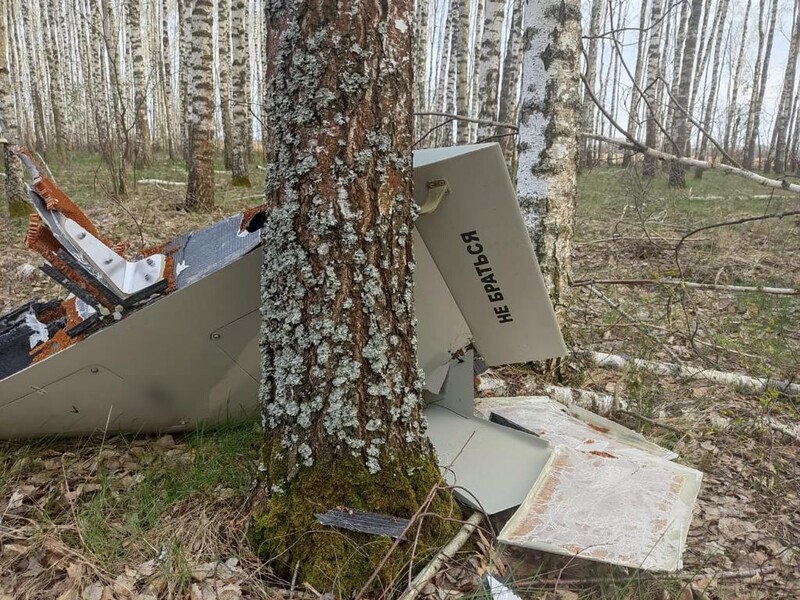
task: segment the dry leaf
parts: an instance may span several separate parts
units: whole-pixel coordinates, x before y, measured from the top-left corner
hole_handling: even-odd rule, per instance
[[[96,582],[90,585],[84,589],[81,595],[81,600],[102,600],[103,590],[104,586]]]

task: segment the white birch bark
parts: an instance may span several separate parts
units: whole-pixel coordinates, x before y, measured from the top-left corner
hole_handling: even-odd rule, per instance
[[[152,143],[149,123],[147,113],[147,83],[145,75],[145,69],[141,30],[140,0],[127,0],[127,20],[128,32],[130,37],[132,61],[133,108],[136,138],[135,143],[135,163],[138,168],[152,163]]]
[[[661,70],[660,38],[662,25],[658,23],[662,12],[662,0],[652,0],[652,6],[650,22],[650,33],[647,54],[647,76],[645,92],[645,97],[647,101],[647,114],[645,128],[645,144],[651,148],[656,148],[658,141],[658,122],[660,118],[657,92],[660,85]],[[655,176],[657,169],[656,160],[646,155],[643,160],[643,175],[650,177]]]
[[[744,63],[745,52],[752,0],[747,0],[744,16],[742,32],[736,64],[733,78],[729,83],[731,90],[731,96],[726,115],[724,141],[723,148],[730,154],[737,142],[737,137],[735,134],[736,125],[739,119],[737,114],[739,109],[738,102],[739,89]]]
[[[524,219],[533,243],[557,315],[564,326],[568,301],[578,153],[577,139],[580,109],[579,86],[579,56],[581,32],[579,2],[575,0],[526,0],[523,21],[523,38],[525,42],[523,57],[519,141],[519,168],[517,178],[517,191]]]
[[[234,134],[232,148],[232,181],[235,186],[250,186],[248,161],[250,154],[249,146],[251,138],[250,129],[249,106],[250,93],[247,76],[249,63],[248,57],[247,14],[247,6],[245,0],[233,0],[231,11],[231,34],[233,43],[231,72],[232,82],[231,86],[232,102],[232,126]]]
[[[686,34],[690,12],[691,1],[689,0],[681,3],[681,10],[679,16],[675,13],[678,20],[677,24],[677,35],[674,39],[673,48],[673,65],[672,74],[669,85],[673,96],[677,96],[678,92],[679,83],[681,79],[681,70],[686,39]],[[676,112],[677,112],[671,102],[666,106],[665,113],[665,129],[670,132],[673,128],[673,118]],[[666,60],[662,63],[667,64]]]
[[[231,101],[230,94],[231,86],[230,75],[231,42],[230,35],[231,0],[218,0],[218,33],[219,45],[218,62],[220,105],[220,110],[222,123],[224,164],[226,169],[232,169],[233,159],[232,149],[233,143],[233,125],[231,111]]]
[[[687,115],[681,111],[681,107],[688,111],[688,105],[693,74],[693,67],[696,51],[698,29],[702,8],[702,0],[692,0],[687,28],[685,48],[683,52],[680,79],[675,100],[676,105],[673,109],[673,136],[677,149],[678,156],[686,156],[689,143],[689,121]],[[677,160],[670,164],[669,181],[671,186],[685,187],[685,166]]]
[[[483,34],[481,44],[480,59],[477,72],[477,78],[480,83],[478,98],[479,105],[478,118],[488,120],[497,120],[498,97],[500,78],[501,33],[504,21],[505,4],[504,0],[488,0],[484,13]],[[495,128],[484,125],[479,125],[477,131],[477,138],[481,139],[496,134]]]
[[[523,7],[522,0],[511,0],[511,21],[503,64],[502,82],[498,118],[500,122],[509,123],[516,122],[517,117],[522,55],[522,25]],[[512,175],[516,173],[516,140],[514,136],[505,136],[499,141]]]
[[[4,183],[6,197],[10,217],[23,217],[29,214],[29,208],[22,164],[18,158],[10,153],[8,149],[8,145],[18,145],[20,141],[10,71],[7,66],[8,62],[7,52],[8,32],[13,21],[13,14],[7,11],[6,0],[0,0],[0,140],[6,140],[0,143],[0,149],[3,153],[5,174]]]
[[[763,9],[767,4],[767,0],[763,0],[759,16],[759,59],[756,63],[753,81],[753,91],[751,95],[750,105],[745,136],[744,154],[742,163],[745,169],[752,169],[754,164],[756,145],[756,141],[759,136],[760,122],[767,80],[778,10],[778,0],[774,0],[770,9],[768,30],[765,44],[762,27]],[[763,50],[763,61],[759,60]]]
[[[634,75],[634,81],[631,92],[631,98],[627,128],[628,133],[633,137],[639,139],[639,130],[641,122],[640,117],[640,113],[641,91],[643,87],[644,67],[646,59],[647,44],[645,43],[646,35],[645,29],[647,21],[648,11],[648,0],[642,0],[640,7],[637,58]],[[626,165],[629,163],[631,155],[626,153],[623,164]]]
[[[450,0],[457,6],[458,14],[458,28],[456,38],[456,64],[457,68],[456,97],[456,112],[460,115],[469,117],[470,100],[469,59],[470,33],[470,10],[471,4],[470,0]],[[456,124],[456,140],[459,145],[469,143],[469,123],[459,120]]]
[[[214,111],[212,71],[208,68],[213,59],[212,27],[213,23],[213,0],[192,0],[192,7],[190,17],[191,39],[189,46],[187,70],[187,99],[189,110],[189,139],[190,157],[185,204],[187,209],[195,211],[210,211],[214,206],[214,180],[213,159],[214,137]]]
[[[716,102],[718,86],[720,77],[720,68],[721,64],[724,34],[728,12],[729,0],[721,0],[718,10],[719,18],[715,20],[714,43],[712,69],[710,79],[710,85],[706,95],[706,102],[701,122],[705,130],[710,133],[712,132],[712,119],[714,107]],[[705,160],[705,155],[709,141],[707,136],[703,135],[699,147],[697,156],[701,160]],[[696,176],[702,176],[702,171],[697,169]]]
[[[786,65],[784,74],[783,89],[774,128],[776,140],[774,150],[774,173],[784,173],[786,164],[786,144],[790,122],[790,113],[792,109],[792,95],[794,91],[798,53],[800,42],[800,0],[794,0],[794,15],[792,31]],[[771,171],[767,165],[766,172]]]

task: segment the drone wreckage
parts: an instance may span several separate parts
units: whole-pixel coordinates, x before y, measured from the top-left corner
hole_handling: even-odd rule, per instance
[[[473,399],[473,364],[477,352],[489,367],[563,356],[566,351],[501,152],[497,143],[420,150],[414,154],[415,199],[421,210],[415,226],[415,300],[418,322],[418,361],[426,376],[425,395],[429,436],[460,500],[491,515],[518,507],[498,537],[504,543],[635,568],[668,571],[679,569],[702,473],[671,461],[678,455],[601,416],[542,397]],[[33,176],[29,195],[34,208],[25,243],[45,259],[41,269],[70,293],[64,300],[27,303],[0,317],[0,439],[81,435],[99,432],[175,432],[244,418],[256,412],[260,370],[258,343],[260,238],[264,207],[252,209],[141,252],[133,261],[123,257],[125,246],[105,240],[84,214],[23,149],[15,151]]]

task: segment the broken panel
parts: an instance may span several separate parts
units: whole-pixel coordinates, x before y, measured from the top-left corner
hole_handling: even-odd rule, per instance
[[[703,478],[699,471],[658,458],[642,456],[635,458],[602,452],[595,454],[556,445],[542,476],[536,482],[522,505],[505,526],[498,537],[501,542],[532,549],[635,568],[663,571],[680,570],[694,504]]]
[[[486,398],[476,400],[476,410],[486,418],[492,420],[492,415],[496,415],[508,420],[515,425],[542,437],[554,445],[559,444],[572,449],[590,452],[607,452],[614,455],[639,456],[652,456],[669,460],[678,457],[676,453],[651,442],[639,434],[615,422],[574,406],[569,407],[546,397],[516,397],[512,398]]]
[[[494,514],[521,504],[538,478],[551,454],[551,449],[548,443],[536,437],[488,422],[482,419],[466,417],[444,407],[429,405],[424,411],[428,424],[428,435],[435,449],[448,483],[457,486],[453,492],[465,503],[488,514]]]

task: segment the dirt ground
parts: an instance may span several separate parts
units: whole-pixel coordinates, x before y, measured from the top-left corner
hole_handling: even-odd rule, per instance
[[[249,550],[243,535],[258,446],[258,430],[248,427],[228,431],[175,437],[0,444],[0,600],[23,598],[275,598],[262,588],[273,581]],[[678,278],[699,283],[800,289],[800,217],[790,216],[701,229],[716,224],[796,210],[798,199],[709,171],[684,190],[669,190],[661,177],[651,183],[634,168],[600,168],[580,175],[573,270],[574,292],[567,332],[575,348],[747,374],[786,381],[800,380],[800,296],[690,289],[658,282]],[[797,424],[798,400],[773,391],[750,393],[699,378],[680,380],[635,370],[601,369],[575,356],[575,387],[613,394],[629,402],[627,413],[611,413],[613,418],[680,454],[680,461],[705,472],[681,573],[668,577],[514,550],[498,558],[489,541],[481,539],[425,592],[439,599],[475,594],[476,574],[492,566],[524,598],[717,599],[800,598],[800,439],[775,430],[771,423]],[[109,238],[147,246],[258,203],[259,189],[234,189],[227,184],[229,176],[218,173],[217,210],[211,215],[190,215],[179,208],[184,187],[161,184],[139,185],[125,204],[106,200],[102,171],[93,157],[76,156],[68,166],[52,166],[57,180]],[[36,270],[39,258],[21,246],[26,224],[11,221],[0,212],[0,314],[35,295],[45,299],[61,292]],[[517,366],[495,371],[513,391],[528,389],[535,376],[527,367]],[[136,176],[184,182],[183,169],[165,164]],[[295,592],[297,598],[317,599],[312,590]]]

